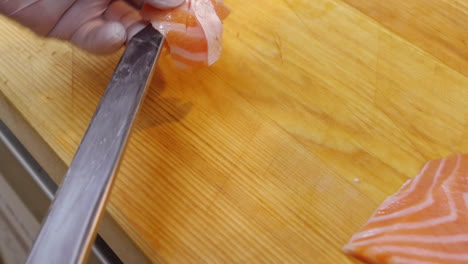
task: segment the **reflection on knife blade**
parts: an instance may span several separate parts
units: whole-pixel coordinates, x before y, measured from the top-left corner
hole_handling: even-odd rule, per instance
[[[86,260],[98,226],[107,199],[115,177],[114,177],[131,131],[134,120],[143,99],[164,41],[164,37],[152,27],[148,26],[130,40],[124,53],[101,100],[65,177],[50,208],[26,263],[32,264],[55,263],[82,263]]]

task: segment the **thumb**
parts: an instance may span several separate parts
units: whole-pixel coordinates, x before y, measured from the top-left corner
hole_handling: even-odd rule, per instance
[[[145,3],[149,4],[156,8],[163,9],[168,9],[176,7],[184,2],[186,0],[146,0]]]
[[[71,39],[72,43],[81,48],[90,52],[98,54],[110,54],[120,49],[124,44],[127,38],[127,33],[125,28],[120,22],[110,22],[100,18],[88,22],[81,26],[73,35]]]

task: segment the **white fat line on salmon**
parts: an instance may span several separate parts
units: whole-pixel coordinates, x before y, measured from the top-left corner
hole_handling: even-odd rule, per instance
[[[403,263],[420,264],[441,264],[437,262],[427,261],[418,260],[413,258],[397,256],[394,256],[390,258],[396,262],[394,263]]]
[[[415,177],[413,179],[409,179],[401,186],[399,190],[400,190],[404,189],[407,185],[411,184],[410,188],[404,191],[402,194],[396,193],[384,200],[381,207],[378,208],[371,216],[369,221],[373,221],[374,216],[375,217],[379,217],[377,215],[381,210],[404,198],[413,192],[417,185],[421,179],[421,176],[425,173],[429,166],[433,161],[428,161],[424,166],[420,173]],[[370,222],[366,223],[367,224]]]
[[[463,195],[464,203],[465,201],[465,205],[468,209],[468,193],[464,193]]]
[[[181,48],[177,47],[170,47],[170,49],[171,53],[176,54],[190,60],[198,62],[202,62],[207,60],[207,53],[205,52],[191,52]]]
[[[200,26],[196,27],[189,27],[187,28],[185,24],[182,24],[173,22],[161,21],[152,21],[151,23],[153,27],[166,36],[169,32],[174,31],[176,31],[184,34],[188,37],[193,38],[206,38],[205,34],[203,30]]]
[[[196,17],[204,32],[205,33],[208,47],[208,65],[212,65],[221,55],[221,40],[223,32],[223,25],[215,10],[213,3],[209,0],[196,0],[193,4],[193,9]]]
[[[175,66],[183,70],[189,70],[190,68],[190,66],[180,61],[176,60],[173,61],[174,65]]]
[[[376,238],[372,238],[367,240],[363,240],[358,242],[353,242],[352,247],[354,248],[364,246],[373,243],[399,242],[412,242],[426,244],[435,244],[442,243],[447,244],[464,242],[468,242],[468,234],[459,234],[457,235],[436,236],[430,235],[388,235]]]
[[[398,223],[382,227],[373,228],[356,234],[352,237],[352,241],[356,240],[365,239],[369,237],[377,235],[390,230],[396,229],[414,229],[424,227],[437,225],[437,224],[446,222],[446,219],[451,220],[457,217],[457,211],[451,211],[455,208],[450,207],[450,214],[439,218],[431,219],[423,222],[402,224]],[[429,192],[430,194],[428,199],[418,205],[414,207],[420,210],[410,210],[417,212],[430,206],[434,201],[433,192]],[[452,178],[455,173],[460,167],[461,159],[460,155],[457,155],[457,161],[455,167],[449,176],[446,181]],[[440,173],[445,166],[445,158],[440,164],[436,175],[435,183],[440,176]],[[442,188],[446,194],[449,204],[454,205],[455,203],[450,195],[449,196],[446,189],[444,185]],[[402,216],[401,212],[398,216]]]
[[[401,195],[402,196],[398,195],[392,196],[392,198],[384,202],[383,206],[380,209],[387,207],[395,202],[400,201],[405,198],[411,194],[416,190],[418,185],[421,180],[423,175],[429,167],[429,163],[426,164],[420,174],[415,177],[414,182],[412,182],[409,189]],[[370,219],[369,223],[385,220],[392,219],[399,216],[399,213],[403,211],[408,211],[412,212],[419,208],[413,208],[417,206],[411,206],[406,208],[390,214],[381,216],[376,216]],[[443,169],[442,162],[445,166],[445,160],[442,160],[436,173],[437,176],[435,177],[433,182],[430,188],[432,190],[435,186],[437,182],[436,179],[441,175],[442,167]]]
[[[430,166],[434,161],[430,161],[425,164],[420,172],[417,176],[412,179],[407,180],[400,188],[400,190],[404,189],[407,185],[410,185],[408,189],[405,190],[401,193],[397,192],[397,193],[391,196],[384,201],[382,207],[386,207],[400,200],[405,198],[411,194],[413,193],[419,184],[422,178],[421,176],[423,176],[425,172],[426,173]],[[382,217],[380,216],[373,216],[376,217]],[[372,218],[371,221],[373,221]]]
[[[428,257],[437,258],[445,260],[468,261],[468,253],[462,254],[450,253],[442,252],[434,250],[423,249],[415,247],[407,246],[400,246],[386,245],[384,246],[379,246],[372,250],[369,249],[368,251],[373,258],[379,254],[383,253],[391,255],[395,254],[408,255],[417,257],[420,256]],[[373,248],[375,247],[370,247]]]
[[[455,202],[449,191],[446,186],[441,186],[445,194],[449,204],[449,208],[450,212],[448,215],[442,217],[431,219],[425,221],[412,223],[398,223],[391,225],[383,227],[373,229],[368,231],[372,233],[372,236],[383,233],[388,231],[397,230],[412,230],[429,227],[441,224],[444,224],[448,222],[456,221],[458,217],[458,211],[456,208]],[[369,242],[366,244],[369,244],[377,238],[368,238],[368,236],[364,238],[363,242]],[[353,244],[360,243],[358,242],[353,242]]]

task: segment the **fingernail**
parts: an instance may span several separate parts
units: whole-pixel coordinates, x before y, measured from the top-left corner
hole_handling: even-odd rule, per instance
[[[90,21],[78,29],[72,37],[71,42],[83,49],[93,53],[100,54],[109,54],[114,52],[118,50],[124,43],[126,39],[126,33],[125,29],[122,24],[115,22],[106,22],[102,20],[98,20],[94,21]]]
[[[157,8],[162,9],[168,9],[176,7],[184,2],[186,0],[146,0],[146,4],[147,3]]]
[[[142,23],[136,23],[127,28],[127,42],[131,39],[132,39],[134,35],[135,35],[147,26],[146,24]]]

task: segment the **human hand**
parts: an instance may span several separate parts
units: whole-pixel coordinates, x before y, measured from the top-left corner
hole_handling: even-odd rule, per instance
[[[106,54],[114,52],[121,48],[125,43],[129,39],[138,32],[145,26],[138,11],[127,3],[121,0],[4,0],[0,2],[0,13],[9,17],[28,27],[36,33],[42,36],[51,37],[69,41],[81,48],[90,52],[100,54]],[[174,7],[182,3],[185,0],[145,0],[145,2],[158,8],[165,9]]]

